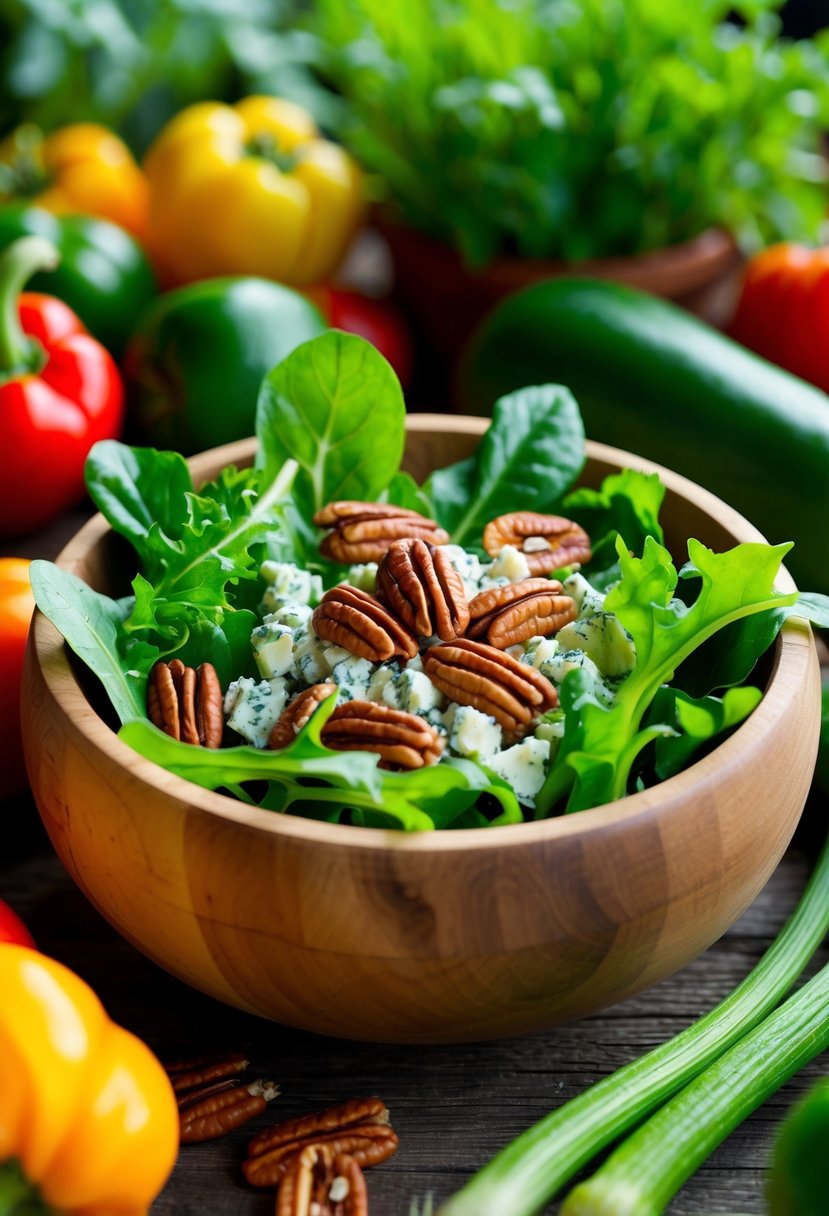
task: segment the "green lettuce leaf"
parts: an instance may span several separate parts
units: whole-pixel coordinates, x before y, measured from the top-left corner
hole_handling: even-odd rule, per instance
[[[552,813],[557,803],[567,796],[566,810],[571,813],[623,797],[635,759],[647,744],[676,730],[669,721],[642,720],[661,685],[669,683],[680,664],[712,634],[742,617],[796,603],[798,593],[780,594],[772,586],[789,545],[743,544],[718,555],[693,539],[688,542],[689,564],[683,568],[683,577],[699,579],[700,585],[694,602],[689,605],[674,597],[679,576],[666,549],[651,537],[646,540],[642,559],[631,555],[621,536],[616,542],[621,578],[608,594],[604,605],[633,637],[637,658],[633,672],[621,683],[611,708],[600,706],[588,692],[582,672],[571,672],[564,680],[560,694],[566,712],[564,737],[535,804],[538,817]]]
[[[689,697],[679,689],[663,686],[656,694],[649,713],[657,722],[671,724],[676,727],[676,734],[662,736],[657,739],[655,751],[655,771],[662,781],[685,767],[703,744],[744,720],[756,707],[762,698],[762,691],[752,685],[728,688],[722,697],[708,696],[697,699]]]
[[[652,536],[662,544],[663,536],[659,515],[666,489],[656,473],[647,473],[633,469],[626,469],[605,477],[599,490],[581,486],[566,496],[562,508],[566,516],[581,524],[591,537],[592,558],[580,571],[598,590],[604,590],[620,576],[616,550],[616,535],[623,535],[629,548],[636,554],[642,553],[646,537]]]
[[[123,605],[94,591],[79,578],[48,561],[35,560],[30,569],[31,583],[37,605],[63,635],[68,645],[101,681],[122,723],[144,718],[146,673],[127,665],[119,651],[120,628],[123,620]],[[158,653],[151,648],[148,656],[154,661]]]

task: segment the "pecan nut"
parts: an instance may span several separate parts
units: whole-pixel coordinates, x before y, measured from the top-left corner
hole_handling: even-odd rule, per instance
[[[334,529],[322,539],[320,550],[323,555],[342,564],[351,564],[378,561],[395,540],[408,537],[425,539],[436,545],[446,544],[449,539],[448,534],[433,521],[415,511],[390,504],[338,501],[329,504],[313,516],[313,524]]]
[[[222,691],[215,668],[209,663],[203,663],[196,669],[187,666],[180,660],[175,658],[168,662],[158,660],[150,672],[147,693],[147,713],[152,723],[172,737],[191,744],[214,748],[220,747],[224,728]]]
[[[443,741],[435,728],[423,718],[415,714],[393,708],[381,703],[356,700],[337,706],[320,732],[322,741],[330,749],[347,751],[356,750],[374,752],[382,756],[378,767],[395,770],[410,770],[438,763],[443,749]]]
[[[583,564],[591,558],[590,536],[577,523],[555,515],[546,515],[528,511],[519,511],[497,517],[486,525],[483,535],[484,550],[494,558],[505,545],[511,545],[523,552],[531,574],[539,576],[568,565]]]
[[[335,1157],[328,1145],[312,1144],[301,1150],[279,1185],[275,1216],[368,1216],[367,1194],[364,1177],[359,1165],[351,1156],[340,1154]]]
[[[268,1102],[278,1095],[279,1089],[273,1082],[257,1080],[246,1084],[233,1080],[226,1080],[182,1096],[179,1100],[180,1139],[182,1143],[198,1143],[218,1138],[247,1123],[265,1110]]]
[[[557,691],[550,681],[534,668],[519,662],[506,652],[478,641],[463,638],[430,647],[423,655],[424,670],[435,686],[451,699],[495,718],[510,738],[518,738],[527,732],[536,716],[558,705]]]
[[[227,1050],[165,1063],[164,1069],[170,1078],[174,1092],[180,1094],[192,1089],[199,1089],[230,1077],[236,1077],[247,1069],[249,1062],[243,1053],[232,1050]]]
[[[313,613],[312,626],[318,637],[372,662],[382,662],[397,656],[407,660],[413,658],[418,652],[417,640],[412,632],[393,616],[385,606],[371,594],[345,584],[340,584],[327,592]]]
[[[297,735],[308,722],[320,704],[337,691],[337,686],[332,683],[320,683],[304,690],[288,705],[274,724],[266,744],[267,749],[276,750],[283,749],[293,742]]]
[[[328,1148],[332,1156],[349,1155],[362,1168],[383,1162],[394,1154],[399,1143],[397,1135],[390,1126],[388,1110],[379,1098],[355,1099],[325,1110],[283,1122],[255,1136],[248,1145],[248,1156],[242,1167],[247,1181],[254,1186],[267,1187],[277,1185],[294,1166],[300,1153],[308,1146]]]
[[[464,633],[469,622],[469,611],[462,578],[453,567],[445,550],[421,539],[408,538],[394,542],[381,560],[377,573],[377,592],[398,618],[420,637],[438,636],[442,640],[450,640]]]
[[[479,593],[469,603],[470,624],[465,636],[477,640],[485,640],[491,645],[502,650],[538,635],[549,636],[577,617],[578,608],[573,598],[565,594],[559,581],[547,579],[524,579],[519,582],[498,587]]]

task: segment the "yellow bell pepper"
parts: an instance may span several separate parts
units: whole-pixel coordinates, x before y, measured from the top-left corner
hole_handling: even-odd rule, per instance
[[[48,1210],[80,1216],[144,1216],[174,1164],[178,1146],[178,1112],[171,1085],[159,1062],[139,1039],[110,1021],[94,992],[65,966],[22,945],[1,944],[0,953],[0,1214],[13,1212],[38,1195]]]
[[[327,279],[340,261],[363,215],[361,175],[356,163],[341,147],[321,137],[309,113],[289,101],[269,96],[251,96],[231,106],[206,101],[187,108],[172,119],[149,149],[143,165],[150,184],[151,252],[169,285],[224,275],[258,275],[295,286],[307,286]]]
[[[128,230],[140,240],[145,238],[149,189],[144,175],[125,144],[107,128],[91,123],[67,125],[46,136],[36,127],[28,123],[18,128],[0,144],[0,202],[22,201],[58,214],[83,214],[105,218]]]

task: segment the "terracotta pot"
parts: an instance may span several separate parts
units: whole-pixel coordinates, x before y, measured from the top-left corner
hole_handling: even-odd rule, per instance
[[[391,249],[397,291],[430,344],[445,357],[454,357],[486,313],[499,301],[515,291],[550,278],[576,275],[608,279],[670,299],[716,324],[728,316],[741,255],[730,233],[715,227],[684,243],[641,255],[568,263],[561,261],[499,257],[478,272],[469,269],[454,249],[413,229],[380,218],[375,222]]]

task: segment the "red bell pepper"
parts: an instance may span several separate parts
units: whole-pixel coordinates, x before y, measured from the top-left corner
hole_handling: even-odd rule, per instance
[[[0,944],[9,943],[26,946],[34,948],[34,941],[22,921],[12,909],[4,901],[0,899]]]
[[[84,493],[83,468],[88,449],[98,440],[118,435],[123,417],[123,386],[113,358],[86,330],[73,311],[58,299],[38,293],[19,294],[24,282],[38,270],[55,267],[59,256],[55,247],[41,237],[24,237],[10,245],[0,257],[0,434],[4,443],[0,460],[0,536],[15,536],[32,532],[81,499]]]

